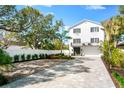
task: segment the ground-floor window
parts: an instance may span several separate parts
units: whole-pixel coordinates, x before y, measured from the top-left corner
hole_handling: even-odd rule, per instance
[[[99,38],[91,38],[91,43],[99,43]]]

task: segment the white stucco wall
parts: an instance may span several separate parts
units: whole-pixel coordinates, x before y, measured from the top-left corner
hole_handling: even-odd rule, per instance
[[[61,53],[61,50],[42,50],[38,49],[40,50],[36,49],[38,50],[34,49],[8,49],[4,50],[8,53],[9,53],[9,55],[13,57],[15,55],[20,55],[25,54],[26,55],[31,54],[29,55],[38,54],[49,54],[47,55],[52,54],[56,54]],[[69,50],[62,50],[62,53],[66,54],[64,55],[69,55]]]

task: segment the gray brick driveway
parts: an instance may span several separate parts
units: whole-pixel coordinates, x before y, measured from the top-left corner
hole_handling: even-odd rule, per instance
[[[115,87],[102,61],[100,57],[92,56],[86,57],[76,57],[76,59],[72,60],[68,61],[70,62],[65,62],[45,70],[39,72],[21,79],[18,80],[2,87],[7,88],[113,88]]]

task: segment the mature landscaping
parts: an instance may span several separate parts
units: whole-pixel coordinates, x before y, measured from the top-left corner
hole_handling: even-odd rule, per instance
[[[69,32],[64,29],[64,24],[62,20],[56,20],[52,14],[48,14],[46,15],[44,14],[40,11],[30,6],[26,6],[23,8],[19,10],[18,10],[16,6],[6,5],[2,6],[1,4],[0,9],[0,30],[1,32],[5,32],[8,33],[3,36],[5,37],[0,38],[0,85],[1,85],[5,84],[14,80],[22,77],[23,76],[29,75],[33,73],[43,69],[47,67],[52,67],[50,66],[58,64],[66,60],[74,59],[70,56],[66,56],[68,55],[63,54],[63,49],[68,49],[68,44],[67,46],[64,42],[71,38],[66,34]],[[12,56],[10,55],[5,51],[10,45],[25,46],[25,48],[28,48],[36,50],[61,50],[61,52],[52,54],[44,53],[21,54],[17,53],[17,54]],[[33,65],[31,68],[30,65]],[[25,66],[27,66],[26,68],[25,70]],[[36,68],[35,66],[36,64]]]
[[[0,70],[1,72],[0,77],[0,85],[3,85],[9,83],[13,81],[21,78],[25,76],[30,75],[37,72],[46,69],[44,68],[48,68],[55,65],[59,64],[63,62],[67,62],[69,60],[75,59],[70,56],[69,56],[62,54],[50,54],[52,55],[44,54],[35,54],[31,55],[29,54],[26,56],[25,54],[19,55],[15,55],[14,57],[10,57],[5,51],[1,50],[0,61],[1,59]]]
[[[124,54],[123,50],[118,47],[118,43],[120,40],[120,39],[124,33],[124,15],[123,17],[124,11],[124,6],[120,6],[119,9],[120,15],[114,16],[111,18],[103,22],[102,23],[103,26],[106,34],[106,37],[103,45],[102,52],[103,50],[103,55],[102,59],[104,60],[106,66],[110,73],[112,77],[114,82],[115,82],[116,87],[122,87],[123,89],[124,85]]]
[[[0,40],[0,86],[8,83],[18,79],[32,74],[47,68],[54,66],[63,62],[68,62],[68,60],[70,60],[75,59],[69,55],[65,55],[63,52],[64,49],[68,49],[68,45],[64,44],[68,39],[72,39],[68,35],[68,31],[64,30],[64,24],[62,20],[55,20],[54,16],[52,14],[48,14],[46,15],[41,12],[33,7],[27,6],[19,10],[14,6],[4,5],[6,6],[0,6],[0,31],[4,31],[8,33],[5,37]],[[116,87],[120,87],[124,88],[124,51],[120,48],[118,47],[118,43],[120,39],[124,33],[124,6],[120,6],[119,9],[119,15],[111,17],[111,18],[106,20],[102,22],[103,27],[106,34],[106,37],[101,48],[101,49],[103,53],[102,60],[103,58],[104,63],[108,70],[116,86]],[[45,53],[41,53],[25,54],[21,54],[17,53],[17,54],[12,56],[10,55],[5,51],[10,45],[13,45],[24,46],[33,50],[60,50],[60,52],[51,54]]]

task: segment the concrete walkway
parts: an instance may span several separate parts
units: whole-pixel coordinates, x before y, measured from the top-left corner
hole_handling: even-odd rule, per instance
[[[39,72],[35,74],[28,76],[24,78],[11,83],[2,87],[7,88],[42,88],[115,88],[115,87],[102,61],[100,57],[88,56],[86,57],[75,57],[77,58],[68,62],[65,62],[50,68]]]

